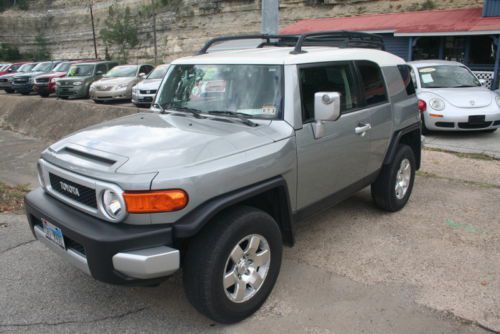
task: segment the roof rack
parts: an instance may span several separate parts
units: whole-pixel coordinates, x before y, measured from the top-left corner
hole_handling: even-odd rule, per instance
[[[301,48],[304,46],[325,46],[345,48],[369,48],[385,50],[384,42],[382,37],[374,34],[351,31],[322,31],[302,34],[298,35],[281,35],[259,34],[249,35],[227,36],[214,38],[208,41],[197,54],[199,55],[207,53],[209,48],[215,44],[229,41],[240,40],[262,39],[265,40],[256,47],[261,48],[267,46],[293,46],[294,50],[289,53],[296,54],[307,53]]]

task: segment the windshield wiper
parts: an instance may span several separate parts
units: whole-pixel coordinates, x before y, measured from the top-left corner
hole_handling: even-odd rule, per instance
[[[166,104],[162,105],[163,110],[168,109],[170,109],[176,111],[186,112],[191,113],[194,117],[199,119],[203,117],[200,115],[201,111],[197,109],[187,107],[175,106],[173,104],[169,103]]]
[[[249,119],[248,120],[249,115],[242,113],[225,110],[213,110],[206,112],[209,114],[227,116],[236,118],[246,125],[253,127],[255,127],[259,125]]]

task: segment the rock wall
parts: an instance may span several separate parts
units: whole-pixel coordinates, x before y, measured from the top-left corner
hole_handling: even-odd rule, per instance
[[[164,8],[158,13],[157,22],[159,57],[164,63],[178,57],[192,54],[201,47],[208,38],[221,35],[248,33],[256,33],[260,31],[260,12],[261,0],[182,0],[181,5],[169,10]],[[41,32],[47,40],[53,58],[81,58],[94,56],[90,16],[85,0],[33,0],[28,11],[10,10],[0,14],[0,42],[15,44],[23,51],[32,50],[35,46],[35,39]],[[482,0],[280,0],[280,28],[301,19],[310,18],[345,16],[418,10],[431,7],[436,9],[474,7],[482,6]],[[152,0],[94,0],[94,13],[98,38],[98,52],[100,57],[104,58],[104,46],[99,37],[99,32],[108,15],[108,8],[114,3],[124,6],[129,6],[133,14],[137,15],[141,7]],[[153,60],[152,24],[150,20],[137,16],[140,23],[140,45],[130,52],[129,62]],[[110,50],[111,55],[116,50]]]

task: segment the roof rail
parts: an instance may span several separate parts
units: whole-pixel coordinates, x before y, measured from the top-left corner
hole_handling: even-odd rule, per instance
[[[226,36],[214,38],[208,41],[200,50],[197,54],[199,55],[207,53],[209,48],[217,43],[238,40],[263,39],[265,41],[258,45],[257,48],[268,46],[293,46],[294,50],[289,53],[294,54],[299,54],[307,52],[301,49],[304,46],[327,46],[345,48],[351,47],[362,48],[371,48],[385,50],[383,38],[377,35],[367,33],[351,31],[323,31],[294,35],[280,35],[260,34],[248,35]]]

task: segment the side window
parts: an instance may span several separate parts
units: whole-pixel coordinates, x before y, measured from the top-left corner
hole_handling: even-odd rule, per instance
[[[152,71],[153,67],[149,65],[143,65],[140,70],[139,73],[145,73],[146,75],[150,73]]]
[[[398,65],[398,68],[402,78],[404,87],[405,87],[408,96],[411,96],[415,94],[415,90],[414,83],[412,79],[411,70],[410,66],[406,65]]]
[[[387,101],[387,97],[385,85],[383,77],[380,69],[378,65],[372,62],[366,61],[360,61],[356,62],[362,81],[362,90],[363,90],[367,106],[380,103]]]
[[[98,64],[96,68],[96,73],[101,72],[104,74],[107,72],[107,69],[105,64]]]
[[[324,65],[316,67],[306,67],[299,70],[300,87],[302,99],[303,123],[314,120],[314,95],[318,92],[336,92],[340,93],[341,99],[341,113],[344,114],[359,107],[359,101],[356,84],[351,66],[347,63],[341,64]]]

